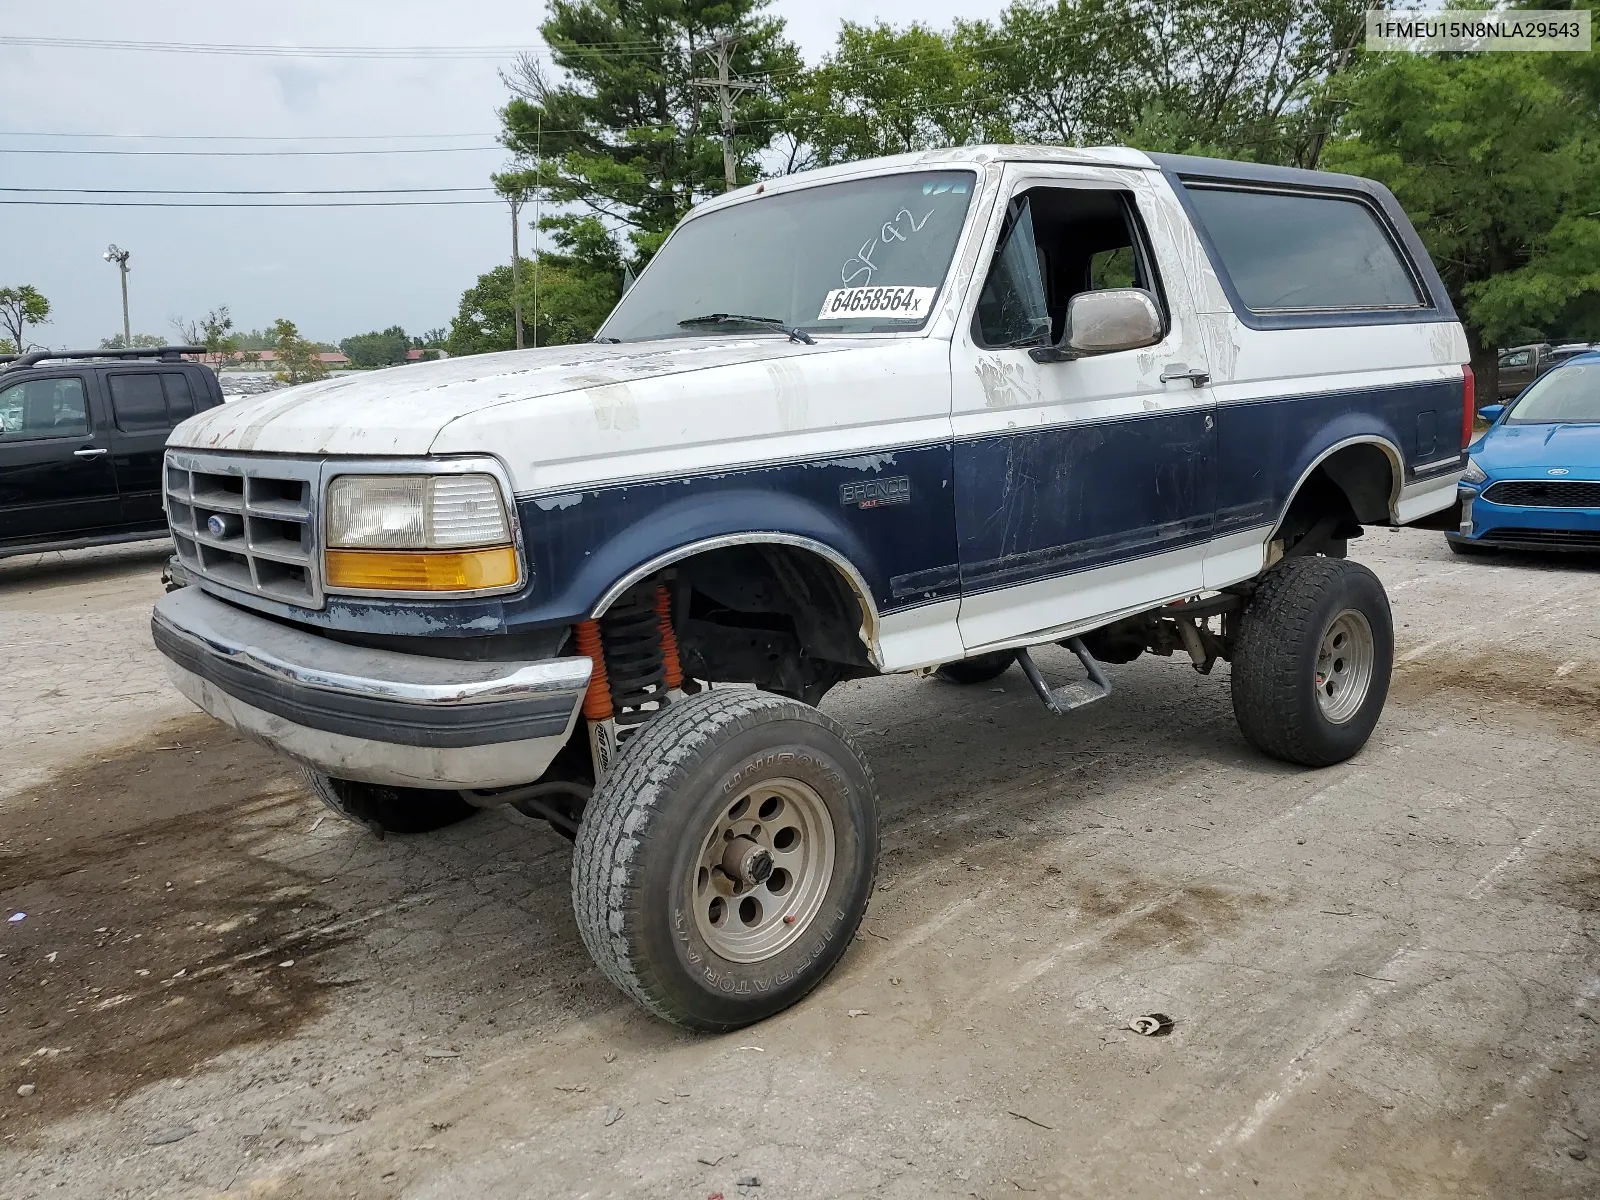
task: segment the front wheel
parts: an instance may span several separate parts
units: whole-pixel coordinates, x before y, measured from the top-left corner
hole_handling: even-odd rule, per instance
[[[1241,731],[1254,746],[1272,757],[1307,766],[1326,766],[1347,760],[1364,746],[1377,722],[1386,699],[1393,662],[1393,634],[1391,610],[1380,580],[1366,567],[1347,560],[1307,557],[1284,560],[1266,574],[1243,614],[1234,649],[1231,681],[1233,708]]]
[[[312,792],[333,812],[344,819],[366,827],[380,837],[388,833],[412,834],[436,831],[464,820],[480,811],[457,792],[407,787],[390,787],[336,778],[307,769],[305,775]]]
[[[725,1032],[766,1018],[794,1004],[828,975],[853,939],[871,895],[878,845],[875,786],[866,763],[839,724],[810,706],[765,692],[710,691],[673,703],[631,739],[585,809],[575,847],[572,880],[576,924],[601,972],[655,1014],[690,1029]]]

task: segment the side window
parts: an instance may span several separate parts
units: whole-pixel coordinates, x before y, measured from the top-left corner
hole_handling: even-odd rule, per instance
[[[1257,313],[1422,307],[1423,298],[1406,263],[1375,211],[1363,201],[1315,194],[1233,189],[1188,185],[1188,195],[1245,307]]]
[[[1161,292],[1134,216],[1134,198],[1114,190],[1040,187],[1023,192],[1013,199],[977,308],[973,339],[986,348],[1056,343],[1062,338],[1068,305],[1074,296],[1087,291],[1135,287],[1147,289],[1161,305]]]
[[[1526,366],[1530,362],[1531,352],[1524,350],[1501,356],[1498,364],[1501,368]]]
[[[0,390],[0,441],[9,442],[50,438],[85,437],[90,431],[85,392],[80,378],[31,379]]]
[[[195,413],[195,401],[191,394],[189,379],[182,372],[171,372],[160,375],[165,391],[168,423],[174,426]]]
[[[1032,217],[1030,197],[1025,194],[1011,201],[990,271],[978,300],[975,323],[977,341],[986,348],[1040,344],[1044,339],[1050,325],[1040,259]]]
[[[117,428],[125,432],[139,432],[169,428],[165,397],[160,376],[154,372],[112,374],[108,377],[113,415]]]

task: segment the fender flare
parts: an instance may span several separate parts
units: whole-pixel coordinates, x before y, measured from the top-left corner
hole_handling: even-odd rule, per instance
[[[781,545],[808,551],[828,562],[839,574],[859,603],[863,616],[860,635],[874,664],[878,666],[878,643],[879,615],[868,584],[854,564],[849,559],[829,545],[810,537],[773,530],[756,530],[740,533],[715,536],[686,544],[660,554],[635,567],[612,584],[600,597],[589,614],[591,619],[600,617],[634,585],[668,566],[702,553],[739,545]]]
[[[1391,437],[1375,433],[1363,433],[1342,438],[1334,442],[1318,453],[1302,471],[1293,486],[1288,492],[1266,540],[1270,543],[1277,535],[1293,503],[1312,474],[1328,460],[1340,451],[1356,445],[1374,445],[1382,451],[1389,462],[1391,470],[1391,483],[1388,507],[1391,521],[1398,523],[1398,507],[1405,480],[1403,452]]]

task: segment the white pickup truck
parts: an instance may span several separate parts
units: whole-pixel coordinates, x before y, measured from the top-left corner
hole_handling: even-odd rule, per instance
[[[433,830],[489,805],[512,804],[575,839],[572,889],[580,933],[604,973],[658,1015],[699,1030],[729,1030],[784,1009],[825,978],[857,932],[873,886],[878,840],[874,782],[860,749],[817,705],[838,680],[916,670],[971,684],[1018,665],[1054,712],[1106,699],[1114,665],[1147,651],[1231,662],[1232,703],[1245,737],[1266,754],[1312,767],[1348,759],[1369,737],[1386,699],[1393,649],[1389,603],[1373,573],[1343,557],[1362,527],[1450,517],[1474,410],[1466,341],[1436,272],[1390,192],[1361,178],[1117,149],[987,147],[899,156],[769,180],[701,204],[682,221],[591,343],[426,363],[309,384],[196,414],[171,435],[163,479],[181,586],[156,605],[152,632],[179,689],[209,713],[298,761],[327,805],[379,833]],[[1028,655],[1046,642],[1071,648],[1084,677],[1053,685]]]

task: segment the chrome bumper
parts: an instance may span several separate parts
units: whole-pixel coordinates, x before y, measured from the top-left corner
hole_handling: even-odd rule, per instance
[[[581,657],[528,662],[461,661],[351,646],[236,608],[190,585],[158,600],[152,618],[152,636],[178,689],[204,710],[244,734],[330,776],[379,784],[444,789],[482,789],[536,781],[571,735],[591,673],[591,661]]]

